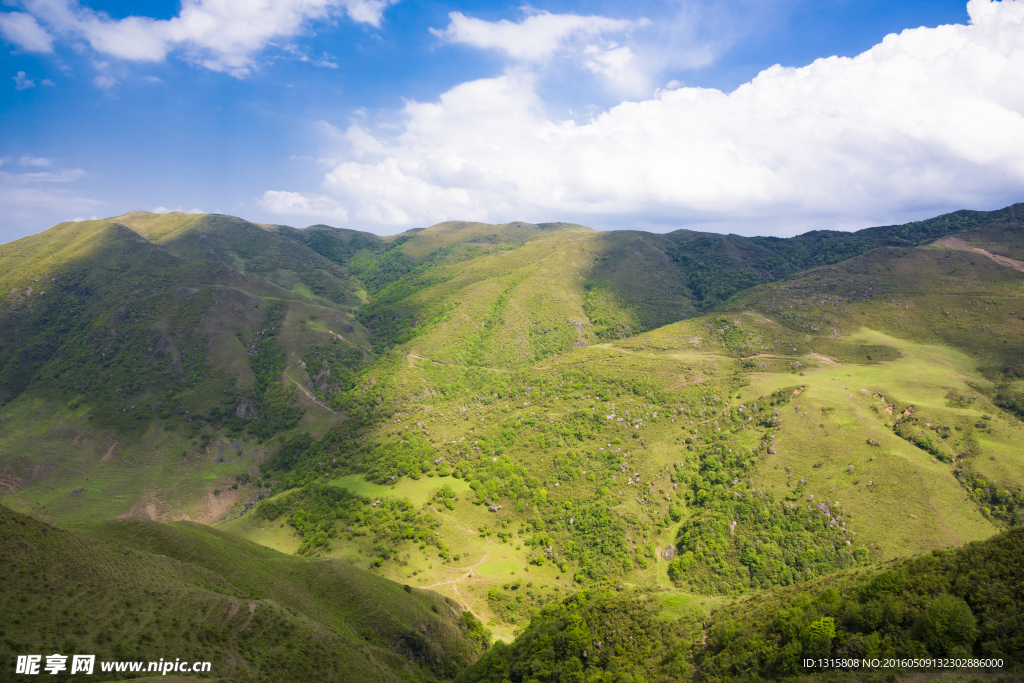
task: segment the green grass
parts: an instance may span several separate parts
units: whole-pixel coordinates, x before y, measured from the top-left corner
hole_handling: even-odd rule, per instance
[[[15,655],[36,651],[96,654],[99,660],[153,660],[170,655],[213,663],[213,675],[237,680],[266,681],[292,680],[393,681],[399,675],[416,681],[449,678],[472,660],[482,644],[468,635],[466,622],[459,607],[428,591],[409,590],[340,562],[291,557],[196,524],[163,525],[139,519],[126,519],[58,529],[0,506],[5,565],[0,569],[5,615],[0,662],[9,671]],[[434,626],[424,634],[419,628],[426,621]]]
[[[549,603],[583,587],[651,591],[670,617],[782,583],[802,586],[828,573],[985,539],[1020,522],[1024,513],[1021,402],[1024,392],[1024,275],[981,256],[927,242],[951,234],[996,253],[1016,255],[1020,206],[997,212],[959,212],[928,221],[845,234],[813,233],[790,240],[697,234],[598,233],[575,225],[447,223],[387,239],[319,226],[302,231],[217,216],[131,214],[106,221],[58,226],[48,233],[0,247],[0,267],[17,290],[0,305],[15,324],[0,334],[0,447],[4,503],[58,521],[97,520],[123,514],[214,522],[230,534],[290,553],[317,554],[411,586],[430,587],[480,615],[502,640],[511,640]],[[53,276],[55,303],[36,291]],[[270,483],[275,494],[243,515]],[[679,552],[670,563],[661,553],[674,544]],[[828,504],[832,528],[815,506]],[[104,274],[121,268],[114,284]]]
[[[409,499],[416,506],[423,506],[443,486],[448,485],[458,494],[464,494],[470,490],[467,482],[458,479],[439,477],[430,477],[417,480],[404,479],[392,486],[385,486],[366,481],[361,475],[349,475],[329,480],[330,485],[344,488],[361,495],[373,498],[388,497]]]

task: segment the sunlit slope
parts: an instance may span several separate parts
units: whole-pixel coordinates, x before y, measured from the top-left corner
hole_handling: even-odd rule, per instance
[[[249,681],[358,681],[437,680],[450,677],[473,659],[480,646],[479,634],[473,640],[461,611],[434,593],[403,588],[343,563],[286,556],[198,525],[163,525],[141,520],[125,520],[75,528],[74,534],[0,507],[0,532],[3,536],[4,634],[0,658],[5,671],[13,671],[15,655],[35,652],[96,654],[98,660],[154,660],[171,655],[192,661],[211,661],[212,676]],[[97,669],[93,675],[98,681],[111,679]]]
[[[675,266],[660,252],[643,243],[623,246],[623,239],[571,226],[554,231],[520,229],[529,240],[509,245],[503,242],[505,226],[489,226],[493,231],[466,236],[461,229],[452,232],[474,241],[442,246],[411,272],[381,289],[360,315],[380,348],[411,341],[410,351],[441,363],[494,367],[515,367],[535,362],[605,338],[627,336],[694,313]],[[400,247],[405,253],[427,239],[444,245],[450,224],[442,224],[435,240],[430,233],[436,229],[422,230]],[[482,241],[486,235],[495,235],[496,243]]]
[[[547,606],[511,645],[494,647],[464,673],[462,680],[499,683],[519,677],[541,680],[692,680],[697,681],[778,680],[859,682],[877,680],[879,666],[865,666],[867,660],[890,661],[886,680],[991,681],[1020,680],[1024,657],[1020,639],[1024,599],[1019,589],[1024,533],[1019,528],[982,542],[820,578],[792,587],[774,589],[717,607],[709,616],[700,612],[666,613],[658,593],[602,590],[583,591]],[[970,673],[950,662],[941,673],[934,670],[946,659],[972,659]]]
[[[307,446],[317,475],[356,471],[385,486],[369,495],[401,498],[426,485],[433,497],[412,507],[437,521],[447,549],[383,538],[372,522],[361,522],[318,551],[299,524],[290,545],[378,564],[385,575],[442,589],[506,629],[524,623],[522,609],[571,586],[611,581],[650,586],[676,585],[704,593],[733,593],[804,580],[846,567],[966,543],[1019,523],[1023,505],[1019,390],[1021,274],[986,257],[937,245],[920,248],[889,247],[751,291],[720,312],[670,324],[643,334],[603,342],[600,338],[533,363],[510,363],[497,353],[490,365],[459,354],[462,335],[442,336],[444,324],[486,330],[487,310],[458,318],[458,309],[391,350],[364,378],[358,401],[362,423],[341,452],[327,442]],[[468,275],[465,287],[453,278],[428,285],[481,292],[489,281],[473,270],[500,253],[479,255],[449,272]],[[941,326],[928,313],[943,301],[979,301],[961,323]],[[554,296],[516,312],[520,318],[558,302]],[[306,505],[297,497],[279,513],[289,521]],[[540,238],[518,249],[543,256],[550,247]],[[532,278],[556,260],[550,256],[523,269]],[[537,565],[538,542],[561,554]],[[302,451],[297,451],[292,481],[303,482]],[[256,520],[244,532],[256,539],[268,522]]]
[[[266,456],[262,441],[290,428],[324,429],[344,418],[335,404],[355,371],[368,361],[366,334],[350,313],[362,300],[360,285],[344,268],[286,236],[232,217],[134,212],[114,219],[61,224],[45,232],[0,247],[0,266],[12,288],[0,302],[5,324],[0,330],[0,473],[9,502],[62,518],[100,517],[126,513],[201,519],[219,519],[240,497],[238,477],[248,482],[254,466]]]
[[[371,304],[360,313],[379,351],[415,339],[425,358],[444,353],[438,362],[510,367],[543,359],[585,343],[626,338],[710,310],[733,295],[760,284],[780,281],[808,268],[841,262],[882,246],[918,246],[969,228],[980,234],[996,234],[1021,211],[1017,206],[994,212],[962,211],[910,224],[872,228],[852,233],[816,231],[788,239],[709,234],[683,230],[661,235],[634,231],[595,232],[578,225],[513,223],[498,225],[452,221],[393,237],[384,246],[362,243],[358,254],[348,247],[332,257],[353,271],[368,288]],[[321,253],[330,254],[333,248],[321,247]]]

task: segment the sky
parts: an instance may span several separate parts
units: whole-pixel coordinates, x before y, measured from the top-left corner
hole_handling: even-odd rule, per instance
[[[0,0],[0,243],[35,233],[62,221],[114,216],[133,210],[226,213],[250,220],[303,227],[319,223],[389,235],[447,220],[573,222],[599,229],[700,230],[724,233],[789,236],[815,229],[851,230],[923,219],[962,208],[993,210],[1024,199],[1024,0],[731,0],[661,0],[513,3],[386,0],[194,0],[140,3],[117,0]]]

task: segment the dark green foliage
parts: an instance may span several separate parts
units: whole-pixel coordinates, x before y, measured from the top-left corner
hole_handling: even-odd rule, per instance
[[[258,333],[250,352],[250,366],[256,379],[253,400],[255,408],[245,427],[248,432],[262,439],[267,439],[275,434],[289,430],[296,426],[304,411],[293,404],[294,388],[286,390],[281,386],[281,375],[284,369],[284,354],[280,352],[275,338],[279,327],[278,315],[272,310],[267,326],[262,333]]]
[[[862,574],[841,574],[762,595],[756,600],[716,611],[705,651],[697,654],[702,680],[720,681],[740,674],[776,678],[803,672],[801,660],[806,657],[837,658],[938,657],[1003,659],[1002,673],[1011,675],[1024,667],[1024,643],[1019,636],[1024,625],[1024,592],[1020,588],[1024,573],[1019,559],[1024,551],[1024,531],[1014,530],[988,540],[891,564],[885,571]]]
[[[918,636],[925,644],[930,652],[941,656],[962,655],[970,652],[969,648],[973,645],[977,637],[976,619],[969,605],[961,598],[944,593],[933,599],[915,625],[914,635]]]
[[[739,593],[758,588],[802,582],[862,562],[852,547],[852,535],[847,527],[850,516],[828,500],[817,500],[801,495],[804,479],[798,482],[794,491],[781,501],[750,487],[746,480],[758,454],[766,450],[781,422],[780,407],[788,404],[792,396],[792,390],[782,390],[754,401],[720,417],[723,425],[739,423],[741,429],[766,428],[756,452],[727,448],[729,431],[719,432],[706,427],[701,438],[691,437],[697,451],[697,458],[688,468],[677,464],[673,479],[681,484],[686,501],[695,509],[682,525],[677,542],[678,555],[669,564],[669,575],[677,585],[708,593]]]
[[[274,520],[283,514],[288,516],[287,521],[303,541],[296,554],[305,555],[316,555],[330,550],[330,540],[344,534],[370,535],[382,559],[389,559],[405,541],[435,545],[442,553],[447,547],[434,530],[441,524],[435,517],[416,510],[407,500],[385,499],[374,500],[316,481],[275,500],[264,501],[258,506],[256,514],[268,520]]]
[[[1024,525],[1024,489],[1017,487],[1013,489],[997,486],[975,472],[961,459],[954,470],[954,474],[958,479],[970,498],[981,507],[983,514],[1008,526],[1015,527]]]
[[[797,583],[855,565],[858,561],[846,538],[843,515],[837,511],[795,503],[775,502],[771,496],[758,495],[734,502],[722,498],[719,505],[698,512],[684,522],[677,547],[680,554],[670,563],[669,574],[677,583],[703,592],[718,593],[744,592],[756,588]]]
[[[468,665],[489,642],[489,635],[477,620],[437,594],[420,590],[408,590],[344,563],[287,556],[193,523],[163,525],[138,518],[75,526],[75,534],[0,507],[1,586],[0,669],[10,676],[16,656],[30,653],[97,654],[95,681],[124,678],[100,672],[99,662],[115,660],[156,660],[169,654],[192,661],[212,661],[212,677],[258,682],[299,681],[351,682],[408,680],[428,682],[449,679]]]
[[[1012,384],[1008,383],[1002,383],[996,386],[994,394],[994,402],[996,406],[1022,420],[1024,420],[1024,392],[1014,389]]]
[[[545,683],[559,681],[611,681],[619,683],[661,680],[689,680],[693,671],[689,659],[692,639],[700,636],[692,630],[692,623],[663,621],[659,618],[657,605],[641,594],[581,591],[563,601],[550,604],[535,614],[525,632],[510,645],[499,642],[458,678],[464,682],[540,681]]]
[[[356,258],[361,263],[365,260],[372,260],[373,256],[382,252],[389,247],[384,240],[371,234],[333,228],[328,226],[316,225],[302,230],[296,230],[291,233],[295,238],[303,241],[312,250],[340,265],[347,265]]]
[[[761,283],[780,280],[802,271],[847,260],[882,246],[918,246],[956,231],[1001,218],[1004,211],[998,212],[959,211],[932,219],[896,226],[870,228],[856,232],[813,231],[791,238],[756,237],[746,238],[733,235],[711,235],[682,231],[671,233],[662,238],[672,243],[664,251],[682,271],[697,309],[706,311],[742,291]]]
[[[405,272],[394,281],[382,279],[383,288],[377,292],[373,301],[358,312],[357,319],[372,333],[375,349],[380,352],[411,339],[441,319],[446,311],[445,307],[438,305],[425,306],[407,301],[414,294],[441,281],[430,278],[428,272],[433,263],[427,262]]]
[[[676,676],[704,681],[779,679],[813,672],[802,665],[805,658],[854,658],[971,657],[1003,659],[1002,674],[1012,676],[1024,666],[1024,646],[1018,637],[1024,597],[1018,585],[1024,576],[1017,558],[1024,549],[1024,532],[1011,532],[988,541],[892,564],[889,570],[858,575],[845,573],[762,594],[757,598],[716,610],[708,623],[703,615],[693,614],[673,623],[657,620],[657,610],[637,595],[585,591],[535,613],[528,629],[510,647],[499,643],[461,677],[464,681],[601,680],[594,675],[631,676],[638,680],[675,680]]]

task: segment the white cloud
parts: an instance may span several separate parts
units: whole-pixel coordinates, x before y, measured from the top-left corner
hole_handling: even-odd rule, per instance
[[[32,15],[20,12],[2,12],[0,16],[0,34],[8,41],[17,45],[25,51],[41,53],[51,53],[53,49],[52,45],[53,39],[37,22]]]
[[[1024,0],[969,1],[970,24],[906,30],[853,58],[823,58],[804,68],[771,67],[732,92],[685,87],[660,92],[646,101],[621,103],[582,125],[548,118],[531,73],[513,69],[498,77],[461,84],[430,103],[409,102],[402,111],[400,131],[356,122],[342,135],[352,151],[326,175],[322,188],[330,196],[267,192],[262,207],[274,213],[307,215],[326,206],[365,227],[424,225],[444,219],[510,220],[578,220],[600,225],[715,223],[750,232],[767,228],[782,231],[880,221],[938,207],[978,207],[1018,200],[1024,192]]]
[[[47,86],[56,86],[55,82],[49,79],[45,79],[42,81],[42,85]]]
[[[86,214],[102,212],[103,202],[84,196],[66,186],[86,175],[81,169],[63,169],[52,172],[10,173],[0,170],[0,212],[5,218],[4,225],[0,229],[0,243],[48,227],[40,224],[48,215],[52,221],[63,220],[67,215]],[[25,166],[49,166],[49,160],[27,156],[19,160],[19,164]],[[10,158],[4,157],[3,162],[10,162]]]
[[[151,209],[152,214],[153,213],[163,214],[173,212],[196,214],[204,214],[205,212],[200,208],[194,208],[186,210],[179,204],[178,207],[173,209],[161,206]]]
[[[343,222],[348,221],[348,212],[333,199],[322,195],[305,195],[300,193],[284,191],[266,191],[262,197],[256,200],[257,205],[264,210],[274,214],[296,216],[314,216],[323,219],[331,219]]]
[[[619,20],[598,16],[585,16],[570,14],[555,14],[540,12],[526,16],[521,22],[515,23],[505,20],[490,22],[464,15],[460,12],[450,12],[449,25],[445,30],[430,29],[432,33],[447,42],[464,44],[483,49],[496,49],[519,61],[537,63],[547,61],[574,39],[626,32],[636,26],[645,25],[647,20],[636,21]]]
[[[106,74],[100,74],[92,79],[92,83],[98,88],[103,89],[107,89],[111,88],[119,82],[115,78]]]
[[[247,75],[255,66],[254,56],[277,38],[297,35],[306,31],[310,22],[329,20],[344,12],[354,22],[380,26],[384,11],[393,0],[283,0],[255,2],[248,0],[184,0],[179,15],[164,21],[136,15],[117,20],[83,6],[75,0],[22,0],[25,8],[57,33],[72,38],[83,38],[98,52],[114,57],[136,61],[161,61],[173,50],[181,49],[188,60],[215,71],[225,72],[238,77]]]
[[[27,78],[25,71],[18,71],[16,75],[12,79],[15,83],[15,89],[19,91],[36,88],[34,80]]]
[[[552,61],[556,56],[567,57],[577,62],[579,66],[603,78],[612,89],[621,94],[636,95],[650,92],[650,80],[645,67],[631,48],[606,39],[606,35],[629,34],[633,29],[649,25],[647,18],[631,21],[591,15],[553,14],[546,12],[533,12],[517,23],[506,20],[491,22],[467,16],[459,12],[450,12],[448,26],[445,30],[430,29],[432,33],[446,42],[499,51],[519,64],[540,67]]]
[[[619,92],[634,92],[641,93],[647,90],[648,82],[648,77],[632,50],[627,46],[614,46],[604,49],[592,45],[583,50],[586,57],[585,65],[588,70],[603,77]]]
[[[48,167],[52,165],[52,160],[44,157],[34,157],[30,155],[23,155],[19,160],[19,165],[24,166]]]

